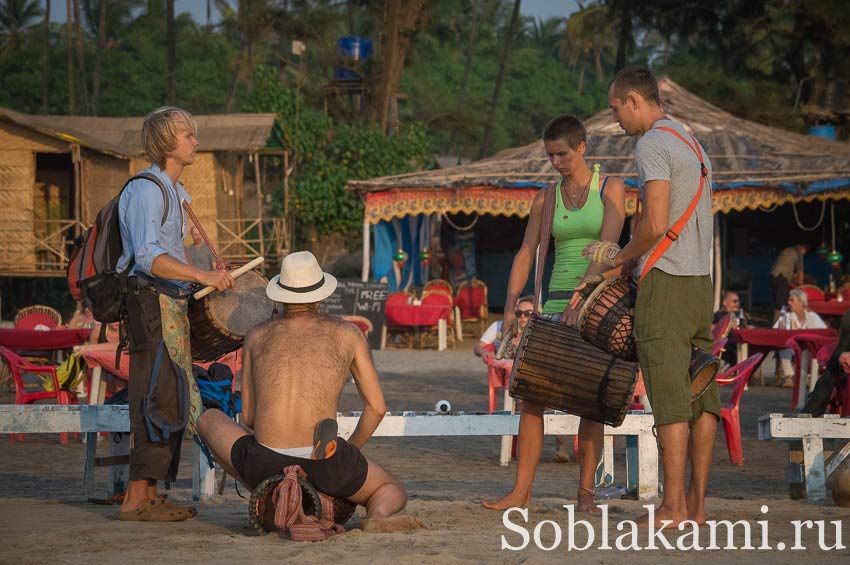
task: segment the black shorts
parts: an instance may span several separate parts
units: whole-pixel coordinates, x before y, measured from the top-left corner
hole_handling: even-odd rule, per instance
[[[317,460],[301,458],[280,454],[258,443],[253,435],[247,435],[238,439],[234,444],[231,451],[231,462],[239,475],[253,490],[265,479],[282,473],[284,468],[291,465],[299,465],[307,474],[307,479],[318,491],[337,498],[347,498],[355,494],[363,485],[367,479],[368,464],[366,459],[359,450],[341,438],[337,438],[336,451],[329,459]]]

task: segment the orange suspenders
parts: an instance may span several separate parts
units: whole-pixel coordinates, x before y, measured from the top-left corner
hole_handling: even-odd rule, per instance
[[[681,231],[692,215],[699,202],[703,189],[705,179],[708,177],[708,171],[705,165],[700,147],[692,135],[690,136],[693,144],[689,143],[678,131],[668,127],[661,126],[656,129],[665,131],[674,135],[687,145],[690,150],[696,155],[700,163],[701,174],[697,191],[694,197],[686,210],[683,214],[666,233],[650,255],[643,267],[640,277],[640,283],[652,267],[678,237]],[[709,183],[709,191],[711,187]]]

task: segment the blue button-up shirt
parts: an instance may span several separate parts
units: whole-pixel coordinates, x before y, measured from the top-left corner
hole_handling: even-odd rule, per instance
[[[123,252],[117,264],[117,272],[123,272],[134,258],[135,262],[130,275],[140,271],[153,277],[151,270],[153,262],[159,255],[167,254],[181,262],[187,263],[183,243],[186,232],[186,215],[182,208],[182,201],[191,202],[191,198],[180,182],[173,183],[166,173],[156,164],[140,172],[153,174],[161,180],[167,189],[169,205],[168,215],[164,224],[161,223],[164,209],[164,201],[162,192],[158,186],[148,180],[140,179],[132,181],[123,192],[119,201],[119,224],[123,247]],[[189,288],[190,284],[184,281],[172,281],[184,288]]]

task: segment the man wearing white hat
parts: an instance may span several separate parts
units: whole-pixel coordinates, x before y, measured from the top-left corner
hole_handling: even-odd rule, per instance
[[[292,253],[282,260],[281,273],[269,282],[266,293],[271,299],[284,304],[284,314],[253,328],[246,336],[243,349],[242,398],[244,428],[216,409],[207,410],[198,421],[199,434],[225,469],[253,489],[265,479],[280,473],[284,467],[297,464],[305,470],[309,482],[320,492],[367,506],[363,529],[381,528],[381,521],[405,507],[407,496],[404,488],[395,478],[359,452],[382,420],[386,409],[381,388],[366,339],[358,328],[338,317],[318,313],[318,304],[334,292],[338,283],[333,276],[322,271],[315,257],[307,251]],[[336,415],[339,397],[350,372],[366,406],[349,441],[337,437]]]

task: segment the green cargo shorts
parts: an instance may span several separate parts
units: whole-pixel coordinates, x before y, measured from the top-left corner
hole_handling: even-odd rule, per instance
[[[710,352],[713,342],[711,331],[713,296],[712,282],[709,276],[675,276],[657,269],[651,269],[639,286],[635,309],[634,332],[639,363],[653,413],[656,426],[685,422],[693,423],[704,411],[720,417],[721,410],[718,386],[714,381],[702,396],[692,403],[690,399],[691,385],[688,371],[692,345]]]

